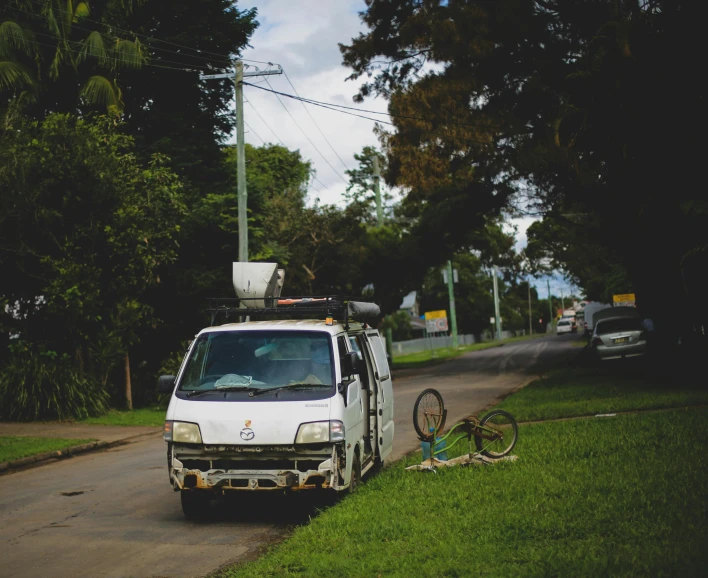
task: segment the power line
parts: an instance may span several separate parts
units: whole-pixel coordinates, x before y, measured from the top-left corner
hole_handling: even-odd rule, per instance
[[[213,63],[214,59],[196,55],[183,53],[154,46],[148,44],[147,46],[152,50],[155,50],[179,56],[183,56],[189,58],[203,60],[210,63]],[[97,32],[97,30],[86,28],[74,23],[70,27],[90,33]],[[19,7],[14,8],[35,18],[44,19],[41,15],[27,11]],[[46,37],[54,40],[58,40],[58,37],[34,31],[32,33],[35,35]],[[98,32],[101,34],[105,34],[113,39],[120,40],[117,36]],[[225,59],[223,63],[231,65],[233,64],[231,59]],[[140,36],[139,34],[129,31],[124,31],[128,34],[135,36]],[[122,30],[106,24],[100,23],[104,26],[118,30]],[[73,41],[68,41],[73,44],[80,44],[80,43]],[[178,63],[180,64],[191,65],[184,63]],[[68,14],[68,12],[61,10],[64,12]]]
[[[244,123],[245,125],[249,130],[249,131],[254,133],[261,141],[264,145],[265,144],[265,140],[253,129],[248,124],[244,119]]]
[[[347,184],[349,184],[346,180],[331,164],[321,152],[298,123],[282,101],[278,95],[279,93],[273,89],[270,83],[266,79],[266,82],[270,88],[270,92],[273,92],[281,105],[305,137],[332,170],[340,178]],[[244,84],[268,91],[268,89],[250,83],[244,82]]]
[[[85,16],[81,20],[95,23],[105,27],[129,34],[137,37],[141,37],[158,42],[187,50],[191,50],[200,54],[206,54],[217,57],[232,65],[233,58],[231,56],[191,47],[170,41],[160,39],[129,30],[119,28],[119,27],[95,20]],[[239,60],[255,63],[273,65],[273,63],[240,57]],[[14,8],[33,16],[42,17],[18,7]],[[62,8],[54,8],[59,11],[71,16],[75,16]],[[72,27],[91,32],[92,31],[72,23]],[[204,58],[194,55],[184,54],[186,56],[192,58]],[[40,0],[30,0],[39,5],[40,5]],[[166,49],[154,48],[158,50],[166,51]],[[172,52],[175,54],[183,54],[175,51]]]
[[[188,72],[196,72],[211,71],[212,69],[199,67],[193,68],[178,68],[167,66],[161,66],[158,64],[154,64],[150,61],[142,63],[136,69],[148,66],[178,70]],[[36,40],[26,40],[27,43],[50,48],[57,49],[56,45],[40,42]],[[184,63],[161,59],[158,59],[153,62],[161,63],[174,64],[184,66],[195,66]],[[66,47],[67,51],[77,55],[80,55],[82,51],[78,49],[70,47]],[[75,42],[71,42],[72,46],[77,44]],[[49,37],[54,38],[47,35],[41,35]]]
[[[346,164],[338,154],[319,126],[318,124],[305,105],[301,99],[301,103],[306,112],[311,119],[322,136],[325,140],[332,151],[342,164],[346,170],[350,170],[349,169]],[[286,73],[284,71],[284,76],[297,96],[300,97],[300,96]]]
[[[277,91],[271,90],[272,92],[295,100],[299,100],[305,103],[326,108],[352,110],[359,112],[370,114],[386,115],[392,118],[398,118],[414,120],[425,122],[433,122],[433,120],[424,117],[369,110],[333,103],[320,101],[297,95],[293,95]],[[497,125],[485,123],[460,123],[456,122],[456,126],[468,127],[501,128],[502,125]],[[376,122],[392,125],[393,123],[388,122],[358,115],[354,115]],[[259,86],[254,86],[263,90],[268,90],[263,87]]]
[[[265,125],[275,137],[278,141],[283,147],[287,148],[287,146],[278,136],[272,128],[258,111],[255,107],[247,98],[245,102],[249,104],[253,110]],[[313,179],[320,183],[322,187],[327,188],[317,177],[313,175]]]
[[[246,103],[248,103],[256,114],[275,137],[281,145],[285,147],[286,146],[284,143],[278,136],[272,128],[267,122],[260,114],[253,104],[249,101],[251,100],[246,100]]]

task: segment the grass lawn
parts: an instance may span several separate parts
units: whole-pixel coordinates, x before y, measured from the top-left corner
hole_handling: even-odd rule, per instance
[[[111,425],[130,426],[152,426],[159,427],[163,426],[165,421],[166,409],[158,408],[142,408],[130,411],[124,410],[112,410],[100,417],[88,418],[79,422],[85,424]]]
[[[520,427],[516,462],[501,462],[492,466],[440,469],[436,474],[404,471],[404,466],[419,461],[418,455],[385,470],[362,485],[359,490],[295,530],[291,537],[258,560],[217,572],[218,577],[305,576],[327,575],[346,576],[701,576],[708,563],[708,455],[704,450],[708,442],[708,408],[684,408],[658,412],[528,424]],[[625,372],[612,378],[609,366],[579,373],[574,369],[560,370],[507,398],[503,405],[525,420],[535,416],[554,417],[644,408],[649,404],[668,403],[684,406],[701,398],[697,387],[670,388],[663,392],[656,381],[634,378]],[[542,409],[532,413],[537,402]]]
[[[511,338],[500,341],[494,341],[478,343],[462,346],[456,350],[452,348],[443,348],[398,356],[394,356],[392,361],[393,369],[406,369],[423,367],[433,365],[447,359],[455,358],[467,352],[487,349],[501,346],[505,344],[544,336],[547,334],[534,334],[533,336],[528,335]]]
[[[660,374],[654,374],[651,367],[641,360],[634,363],[626,363],[620,359],[618,364],[614,361],[591,363],[551,372],[548,377],[534,382],[503,401],[498,407],[510,411],[519,422],[526,421],[582,416],[638,410],[678,407],[708,404],[708,388],[705,383],[705,376],[697,375],[693,378],[668,380]]]
[[[0,463],[19,459],[46,452],[66,449],[70,447],[90,442],[96,440],[88,439],[77,439],[55,438],[16,436],[0,436]]]

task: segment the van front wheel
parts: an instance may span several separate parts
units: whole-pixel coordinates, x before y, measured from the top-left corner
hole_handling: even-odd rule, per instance
[[[187,519],[203,519],[207,517],[209,512],[211,497],[210,492],[195,490],[183,490],[180,492],[181,496],[181,502],[183,513]]]

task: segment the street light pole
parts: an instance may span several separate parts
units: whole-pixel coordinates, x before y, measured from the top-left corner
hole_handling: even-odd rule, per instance
[[[549,319],[548,324],[552,327],[553,312],[552,311],[552,302],[550,286],[550,282],[547,278],[548,302],[549,300]]]
[[[374,152],[372,158],[373,178],[373,182],[375,197],[377,217],[377,228],[382,228],[384,223],[382,201],[380,191],[380,171],[378,153]],[[393,354],[393,341],[392,328],[388,326],[385,331],[385,336],[386,348],[389,356],[392,360]]]
[[[497,340],[502,340],[502,329],[500,311],[499,296],[498,289],[497,268],[495,265],[493,268],[493,283],[494,293],[495,315],[496,328],[497,336]]]
[[[530,279],[527,279],[528,289],[528,304],[529,326],[529,335],[533,335],[532,323],[532,319],[531,296],[531,288]]]
[[[458,340],[455,303],[454,294],[454,278],[451,260],[448,260],[447,265],[447,279],[451,322],[452,344],[453,348],[457,350],[458,344]]]

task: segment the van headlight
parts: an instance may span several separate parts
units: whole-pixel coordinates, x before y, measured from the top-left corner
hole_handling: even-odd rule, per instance
[[[344,425],[341,421],[334,420],[327,421],[304,423],[299,426],[295,441],[296,444],[306,444],[344,441],[345,437],[345,429]]]
[[[163,430],[163,437],[165,441],[177,443],[183,443],[200,444],[203,442],[198,424],[186,422],[172,421],[166,421]]]

